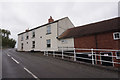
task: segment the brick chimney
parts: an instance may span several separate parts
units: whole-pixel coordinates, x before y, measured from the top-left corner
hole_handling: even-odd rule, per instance
[[[24,31],[26,32],[30,31],[29,30],[29,28]]]
[[[54,18],[53,20],[51,15],[49,19],[48,18],[48,23],[50,23],[54,21]]]

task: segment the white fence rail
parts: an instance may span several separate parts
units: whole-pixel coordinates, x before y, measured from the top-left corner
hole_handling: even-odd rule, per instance
[[[60,47],[59,46],[58,51],[44,51],[44,55],[48,55],[46,56],[51,55],[53,55],[53,57],[58,57],[59,56],[63,59],[67,57],[71,58],[75,61],[80,61],[82,58],[82,60],[86,60],[91,61],[91,62],[93,65],[96,64],[111,63],[113,67],[115,64],[120,65],[120,63],[115,60],[119,58],[116,57],[118,57],[116,53],[119,52],[120,52],[120,50],[105,49],[87,49],[79,48],[65,47]],[[105,60],[103,59],[101,58],[105,58],[106,56],[106,59]],[[109,59],[110,60],[106,60],[108,57]],[[85,57],[86,56],[88,57]]]

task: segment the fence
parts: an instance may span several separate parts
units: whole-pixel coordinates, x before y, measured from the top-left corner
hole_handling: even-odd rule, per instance
[[[75,61],[81,61],[88,62],[94,65],[95,64],[103,64],[103,65],[107,63],[112,66],[114,67],[116,65],[120,65],[120,59],[118,55],[117,57],[117,52],[119,56],[120,52],[119,54],[120,50],[105,49],[85,49],[79,48],[65,47],[58,47],[58,51],[44,51],[44,55],[48,55],[46,56],[51,55],[54,57],[58,57],[59,56],[63,59],[68,57],[69,58],[73,59]]]

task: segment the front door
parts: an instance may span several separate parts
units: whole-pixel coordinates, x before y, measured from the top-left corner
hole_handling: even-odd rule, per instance
[[[21,50],[23,50],[23,43],[21,43]]]

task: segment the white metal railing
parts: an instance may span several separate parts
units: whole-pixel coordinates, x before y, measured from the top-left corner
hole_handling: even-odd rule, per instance
[[[80,48],[66,47],[58,47],[58,51],[47,51],[49,50],[44,51],[44,55],[48,55],[47,56],[50,54],[54,56],[53,57],[59,56],[62,57],[63,60],[66,56],[67,57],[73,58],[74,61],[79,61],[76,59],[80,59],[87,60],[91,61],[91,62],[93,65],[97,63],[98,61],[100,65],[101,64],[105,62],[106,63],[112,63],[114,67],[114,64],[120,64],[120,63],[115,61],[115,60],[117,57],[117,55],[115,53],[119,51],[120,51],[120,50],[105,49],[88,49]],[[110,60],[105,60],[101,59],[104,57],[108,57],[112,59]],[[84,55],[89,57],[84,57],[80,55]],[[110,55],[102,55],[104,54],[112,54]]]

